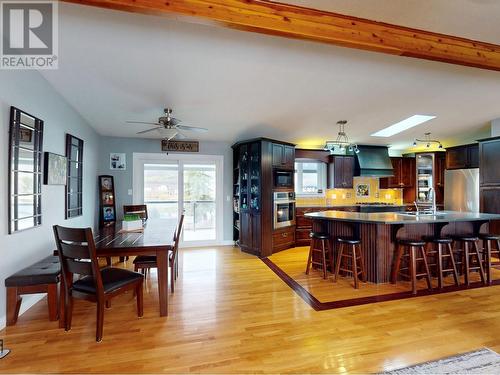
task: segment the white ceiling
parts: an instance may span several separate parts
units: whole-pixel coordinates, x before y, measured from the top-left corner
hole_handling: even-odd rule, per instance
[[[316,43],[250,33],[162,18],[61,3],[60,8],[60,57],[58,70],[41,72],[46,78],[89,122],[101,135],[134,137],[136,132],[149,127],[125,124],[125,120],[156,121],[165,105],[173,107],[175,116],[188,125],[207,127],[211,131],[197,138],[203,140],[237,141],[249,137],[264,136],[307,145],[319,145],[337,136],[336,120],[348,119],[347,133],[357,143],[390,144],[403,149],[426,131],[450,144],[482,133],[490,120],[500,117],[500,73],[446,64],[361,51]],[[437,31],[456,34],[461,22],[468,37],[500,43],[500,22],[493,22],[492,14],[500,14],[500,2],[455,0],[453,8],[448,0],[418,1],[422,6],[421,10],[414,8],[417,1],[315,0],[319,7],[345,13],[423,28],[427,21]],[[434,114],[437,119],[389,139],[372,138],[369,134],[414,114]],[[456,20],[458,2],[470,21]],[[483,9],[484,20],[478,21],[479,9]],[[294,3],[310,3],[301,0]]]

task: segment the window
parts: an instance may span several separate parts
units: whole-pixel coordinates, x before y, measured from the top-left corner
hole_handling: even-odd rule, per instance
[[[66,156],[68,160],[68,176],[66,188],[66,219],[67,219],[83,215],[83,203],[82,205],[83,189],[83,140],[69,134],[66,134]]]
[[[41,225],[42,218],[41,205],[42,163],[43,127],[43,121],[11,106],[9,144],[9,234]]]
[[[320,161],[309,159],[297,159],[295,163],[295,191],[298,196],[323,196],[326,188],[326,174],[327,168],[326,163]]]

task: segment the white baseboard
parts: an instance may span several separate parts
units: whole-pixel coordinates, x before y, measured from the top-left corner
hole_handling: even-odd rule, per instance
[[[22,301],[19,313],[19,317],[20,316],[28,310],[47,295],[44,293],[40,294],[36,294],[24,295],[22,297]],[[0,329],[4,329],[6,326],[6,315],[2,315],[1,317],[0,315]]]

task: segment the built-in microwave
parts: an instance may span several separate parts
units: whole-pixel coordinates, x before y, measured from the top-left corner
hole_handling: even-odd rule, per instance
[[[294,187],[294,171],[292,170],[274,170],[274,187],[277,188],[289,188],[293,189]]]

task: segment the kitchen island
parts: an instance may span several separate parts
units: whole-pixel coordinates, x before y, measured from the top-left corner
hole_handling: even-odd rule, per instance
[[[325,232],[330,234],[333,248],[336,249],[337,245],[333,241],[336,236],[349,236],[360,238],[366,272],[367,281],[375,283],[386,283],[390,281],[390,277],[396,242],[398,238],[420,239],[424,236],[451,236],[455,235],[488,233],[490,221],[500,220],[500,214],[491,214],[449,211],[438,211],[434,214],[424,214],[418,215],[414,213],[400,212],[380,212],[374,213],[352,212],[330,210],[305,214],[305,216],[313,220],[313,231]]]

